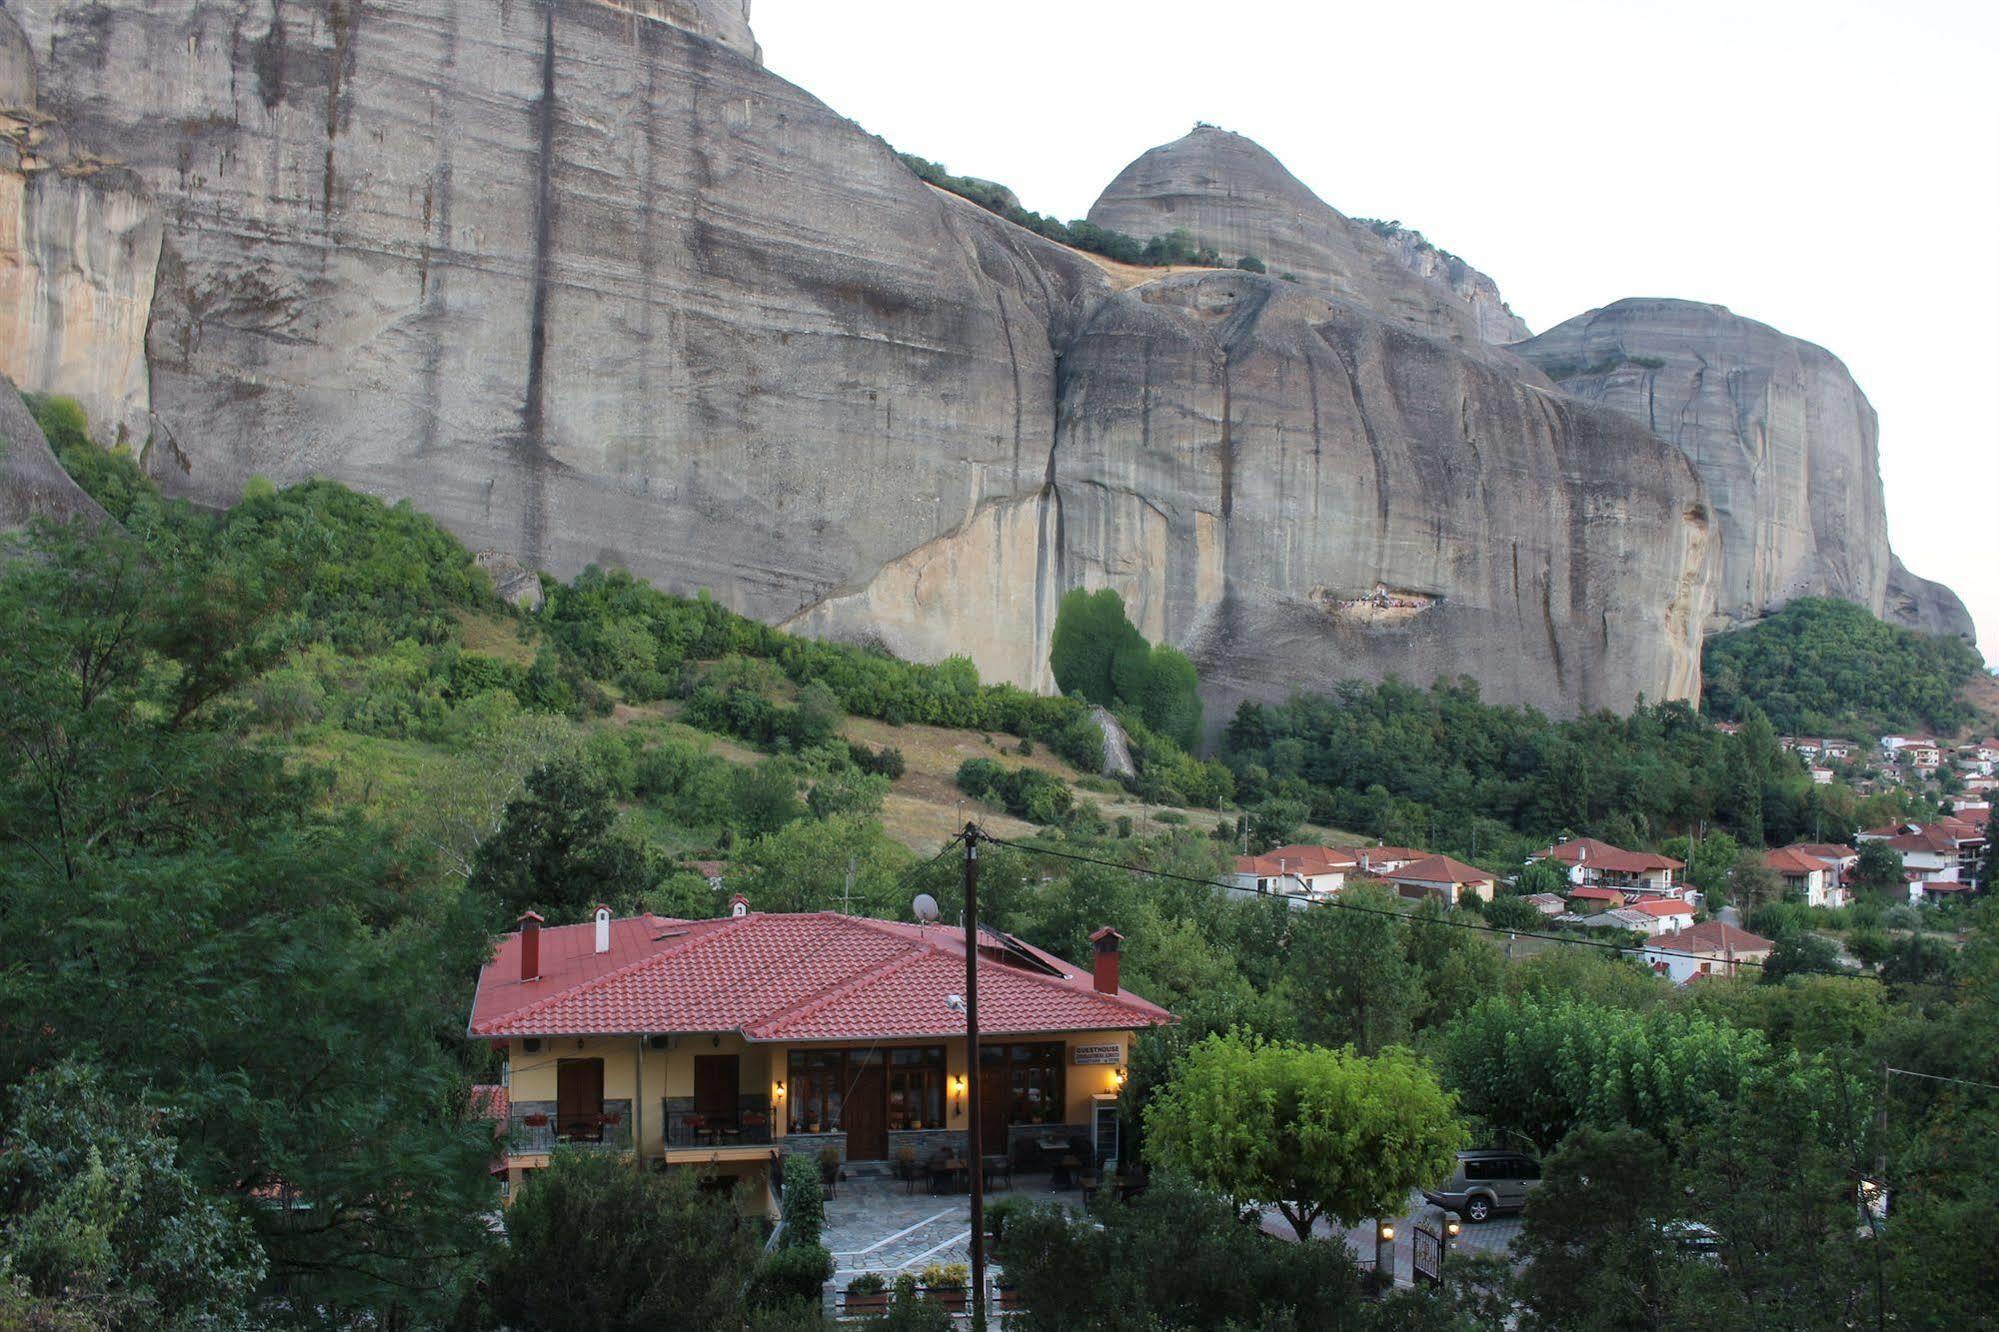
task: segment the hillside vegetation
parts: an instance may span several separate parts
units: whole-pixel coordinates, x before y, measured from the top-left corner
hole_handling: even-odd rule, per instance
[[[495,1075],[489,1051],[464,1039],[466,1001],[494,933],[527,907],[564,922],[594,907],[712,916],[739,890],[758,908],[902,915],[918,891],[959,912],[958,867],[933,852],[960,797],[1007,843],[981,848],[983,921],[1073,960],[1105,922],[1125,934],[1124,981],[1182,1018],[1134,1048],[1124,1108],[1129,1155],[1158,1169],[1154,1197],[1084,1223],[1025,1205],[1008,1224],[1005,1261],[1035,1322],[1204,1327],[1226,1312],[1259,1326],[1489,1326],[1517,1306],[1550,1326],[1610,1326],[1638,1281],[1671,1323],[1843,1326],[1861,1299],[1889,1303],[1912,1325],[1974,1325],[1985,1308],[1991,1182],[1949,1163],[1991,1155],[1992,1126],[1928,1084],[1898,1090],[1889,1151],[1901,1165],[1895,1226],[1864,1256],[1852,1224],[1851,1181],[1868,1166],[1879,1063],[1994,1080],[1989,1027],[1999,951],[1988,915],[1966,914],[1967,944],[1882,939],[1880,974],[1716,982],[1682,995],[1631,962],[1570,948],[1515,960],[1474,912],[1353,885],[1338,911],[1217,895],[1237,830],[1195,828],[1147,795],[1189,791],[1241,809],[1252,845],[1290,839],[1312,815],[1502,860],[1558,822],[1642,837],[1705,818],[1774,832],[1798,775],[1761,718],[1726,738],[1680,704],[1565,723],[1482,703],[1470,687],[1349,686],[1338,696],[1237,713],[1222,762],[1198,762],[1156,729],[1187,722],[1188,671],[1132,631],[1114,597],[1074,602],[1062,669],[1125,716],[1142,770],[1129,789],[1099,779],[1086,702],[982,685],[966,662],[924,666],[786,636],[699,598],[672,598],[617,572],[586,571],[530,615],[499,603],[464,547],[425,515],[317,481],[280,489],[256,480],[221,514],[165,500],[128,458],[67,438],[62,453],[117,522],[32,529],[0,563],[0,897],[11,950],[0,976],[0,1326],[125,1329],[513,1327],[559,1251],[606,1307],[668,1308],[695,1264],[709,1276],[691,1325],[821,1328],[815,1266],[759,1244],[691,1180],[569,1160],[522,1188],[517,1237],[493,1232],[492,1135],[468,1088]],[[1549,1198],[1522,1226],[1525,1273],[1463,1261],[1473,1286],[1364,1304],[1354,1263],[1337,1245],[1282,1250],[1238,1222],[1228,1197],[1282,1200],[1292,1220],[1373,1216],[1446,1164],[1456,1142],[1532,1142],[1549,1154]],[[1698,1220],[1726,1238],[1727,1263],[1629,1259],[1659,1214]],[[1273,1157],[1240,1148],[1310,1131],[1305,1082],[1371,1135]],[[929,803],[928,835],[891,836],[892,797]],[[1838,964],[1785,943],[1789,972]],[[580,1217],[619,1242],[570,1246]],[[726,858],[721,893],[688,860]],[[1420,1119],[1419,1146],[1380,1150]],[[58,431],[75,413],[39,403]]]
[[[1957,638],[1923,635],[1883,622],[1858,605],[1826,598],[1800,598],[1756,625],[1709,637],[1703,649],[1704,708],[1717,717],[1739,721],[1756,707],[1783,733],[1871,738],[1889,732],[1927,732],[1952,736],[1977,720],[1975,710],[1961,696],[1964,685],[1983,669],[1976,650]]]

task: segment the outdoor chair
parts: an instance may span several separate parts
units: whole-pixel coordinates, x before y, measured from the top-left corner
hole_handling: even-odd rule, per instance
[[[993,1187],[995,1178],[1004,1176],[1008,1190],[1013,1188],[1013,1163],[1010,1157],[1005,1155],[991,1155],[983,1158],[983,1175],[987,1187]]]

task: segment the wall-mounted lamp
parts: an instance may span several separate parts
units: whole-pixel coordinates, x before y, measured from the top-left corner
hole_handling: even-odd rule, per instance
[[[786,1086],[783,1081],[779,1081],[774,1084],[774,1095],[776,1099],[783,1099],[786,1094]]]
[[[953,1110],[955,1114],[963,1114],[963,1103],[967,1090],[967,1079],[965,1075],[952,1075],[948,1080],[949,1090],[954,1102]]]
[[[1118,1067],[1113,1072],[1113,1079],[1116,1090],[1122,1091],[1128,1080],[1128,1070],[1123,1067]]]

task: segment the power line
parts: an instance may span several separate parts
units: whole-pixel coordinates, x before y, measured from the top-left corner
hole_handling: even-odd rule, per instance
[[[1888,1066],[1883,1069],[1886,1074],[1893,1074],[1980,1088],[1999,1092],[1999,1084],[1991,1083],[1958,1077],[1929,1073]]]
[[[1373,907],[1340,898],[1317,898],[1304,894],[1274,891],[1260,892],[1255,896],[1395,918],[1408,923],[1442,926],[1515,938],[1537,939],[1559,944],[1594,948],[1623,955],[1638,952],[1703,961],[1714,959],[1680,950],[1608,942],[1567,935],[1512,929],[1451,918],[1416,920],[1407,913],[1390,908]],[[1234,885],[1217,880],[1156,869],[981,834],[987,841],[1028,853],[1045,855],[1213,889],[1234,889]],[[1764,968],[1767,963],[1731,958],[1733,966]],[[1879,980],[1877,976],[1860,973],[1835,973],[1860,979]]]

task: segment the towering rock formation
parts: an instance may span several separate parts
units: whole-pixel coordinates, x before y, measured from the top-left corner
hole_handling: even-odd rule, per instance
[[[1629,299],[1583,314],[1511,349],[1540,367],[1568,393],[1621,411],[1677,445],[1697,467],[1720,528],[1724,556],[1716,611],[1728,623],[1753,619],[1797,596],[1822,595],[1851,600],[1881,615],[1888,607],[1891,576],[1898,582],[1893,610],[1900,621],[1933,632],[1954,632],[1970,622],[1949,590],[1908,575],[1890,555],[1879,469],[1875,412],[1842,363],[1826,350],[1714,305],[1667,299]]]
[[[1528,326],[1505,302],[1494,279],[1476,269],[1457,256],[1432,244],[1421,232],[1402,226],[1399,222],[1368,219],[1354,219],[1388,244],[1404,267],[1432,283],[1443,287],[1472,310],[1480,336],[1489,343],[1509,344],[1532,336]]]
[[[1179,140],[1151,149],[1130,163],[1103,192],[1089,212],[1088,221],[1145,239],[1181,228],[1228,259],[1253,254],[1265,261],[1271,274],[1291,274],[1316,293],[1352,302],[1421,331],[1471,349],[1527,334],[1500,323],[1492,330],[1513,335],[1494,339],[1485,335],[1494,313],[1471,298],[1470,284],[1461,290],[1444,266],[1433,265],[1416,244],[1390,240],[1328,206],[1264,148],[1241,135],[1202,124]]]
[[[1220,273],[1165,278],[1101,303],[1065,355],[1054,477],[1060,495],[1066,582],[1118,588],[1146,635],[1185,645],[1215,703],[1330,687],[1344,677],[1475,675],[1493,698],[1627,709],[1638,693],[1678,697],[1698,690],[1700,627],[1710,603],[1715,548],[1691,467],[1644,430],[1351,306],[1268,279]]]
[[[1697,482],[1679,453],[1614,412],[1558,396],[1539,372],[1481,338],[1475,309],[1406,268],[1390,245],[1304,195],[1293,258],[1264,239],[1249,247],[1320,288],[1233,272],[1161,277],[1118,292],[1096,263],[920,183],[878,141],[757,65],[740,5],[713,0],[474,4],[469,1],[12,0],[39,64],[42,110],[141,186],[161,229],[147,343],[151,471],[173,492],[229,502],[253,472],[282,483],[319,473],[432,510],[476,549],[565,575],[600,561],[810,632],[873,641],[919,659],[969,651],[986,676],[1042,686],[1054,603],[1070,585],[1121,587],[1148,631],[1196,653],[1218,705],[1358,676],[1472,674],[1493,697],[1565,712],[1693,691],[1715,555]],[[1290,179],[1252,144],[1242,160]]]
[[[0,373],[41,390],[76,397],[107,440],[143,441],[149,433],[145,335],[162,235],[161,222],[139,178],[96,154],[59,119],[38,106],[34,61],[25,36],[6,12],[0,10]]]

